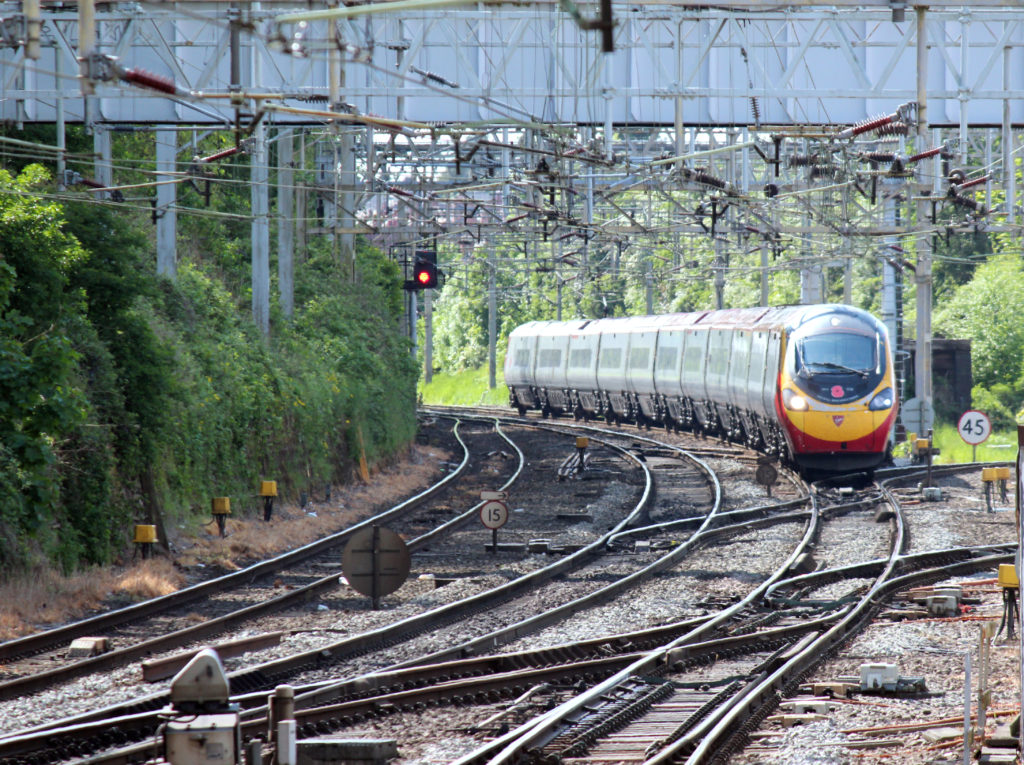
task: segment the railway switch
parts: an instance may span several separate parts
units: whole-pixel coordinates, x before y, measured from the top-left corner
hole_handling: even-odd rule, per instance
[[[238,706],[230,703],[229,682],[216,652],[209,648],[200,652],[172,679],[170,695],[172,710],[167,723],[162,727],[165,760],[172,765],[237,765],[241,760],[241,744]]]

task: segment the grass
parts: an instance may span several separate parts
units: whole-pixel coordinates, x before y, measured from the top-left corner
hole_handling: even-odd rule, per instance
[[[977,446],[977,458],[972,457],[972,447],[961,439],[955,424],[939,424],[935,429],[933,435],[933,445],[941,450],[935,461],[942,464],[978,461],[983,462],[1013,462],[1017,457],[1016,442],[1016,430],[994,431],[985,442]]]
[[[488,367],[483,367],[452,374],[448,373],[435,373],[430,384],[419,383],[419,392],[424,404],[449,405],[507,405],[508,395],[500,369],[497,374],[497,386],[493,389],[488,389]]]

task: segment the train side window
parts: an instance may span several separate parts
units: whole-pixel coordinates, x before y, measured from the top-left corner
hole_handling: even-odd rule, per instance
[[[688,343],[684,355],[684,371],[688,373],[694,373],[699,372],[704,353],[703,342]]]
[[[642,348],[631,348],[629,354],[629,369],[646,369],[648,366],[650,352],[649,348],[644,347]]]
[[[622,357],[622,347],[604,348],[600,350],[599,365],[601,369],[615,369],[621,367]]]
[[[678,355],[677,348],[663,347],[658,349],[656,360],[656,368],[660,371],[670,371],[675,368]]]
[[[530,353],[529,349],[517,349],[515,356],[515,366],[522,367],[529,367]]]
[[[538,367],[547,368],[554,368],[560,366],[561,360],[561,349],[541,349],[538,355]]]
[[[591,350],[588,348],[579,348],[570,350],[569,361],[569,367],[574,368],[589,368],[591,365]]]

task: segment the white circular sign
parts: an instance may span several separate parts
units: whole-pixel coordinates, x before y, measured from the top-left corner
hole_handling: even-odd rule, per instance
[[[958,433],[965,442],[971,445],[977,445],[987,440],[991,433],[991,424],[986,414],[975,410],[969,410],[960,417],[958,424]]]
[[[481,521],[484,526],[490,529],[498,529],[505,525],[508,519],[509,513],[507,505],[503,502],[499,500],[489,500],[482,505],[479,512]]]

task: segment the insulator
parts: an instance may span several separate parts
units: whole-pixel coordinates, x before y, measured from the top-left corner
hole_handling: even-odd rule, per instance
[[[909,125],[904,122],[894,121],[879,127],[875,129],[876,135],[881,136],[905,136],[909,134]]]
[[[694,170],[691,177],[693,181],[721,189],[725,189],[727,185],[726,181],[710,174],[708,172],[701,170]]]
[[[810,171],[810,179],[813,180],[823,178],[835,179],[841,172],[840,168],[835,166],[830,166],[814,165]]]
[[[889,124],[894,121],[896,115],[884,115],[861,121],[853,126],[842,131],[838,134],[838,138],[842,139],[849,138],[878,129]]]
[[[986,211],[983,205],[973,198],[965,197],[955,193],[952,193],[949,198],[952,202],[957,205],[974,211],[979,214],[984,215]]]
[[[787,157],[787,166],[791,167],[817,165],[817,158],[810,155],[794,154]]]
[[[127,70],[122,75],[123,79],[133,84],[173,95],[178,93],[178,89],[175,85],[172,79],[136,68]]]
[[[923,151],[908,158],[907,163],[913,163],[936,156],[942,153],[945,147],[944,146],[940,146],[927,150]]]
[[[200,162],[208,163],[216,161],[233,155],[240,152],[240,148],[236,146],[234,147],[230,147],[214,154],[199,159]]]
[[[883,162],[887,163],[896,161],[898,157],[897,153],[889,152],[876,151],[872,152],[867,152],[861,155],[862,161]]]
[[[750,99],[752,115],[756,126],[760,126],[760,121],[761,115],[759,103],[757,96],[751,96]]]
[[[981,177],[964,182],[958,185],[956,190],[960,191],[980,185],[986,182],[990,179],[989,174]]]

